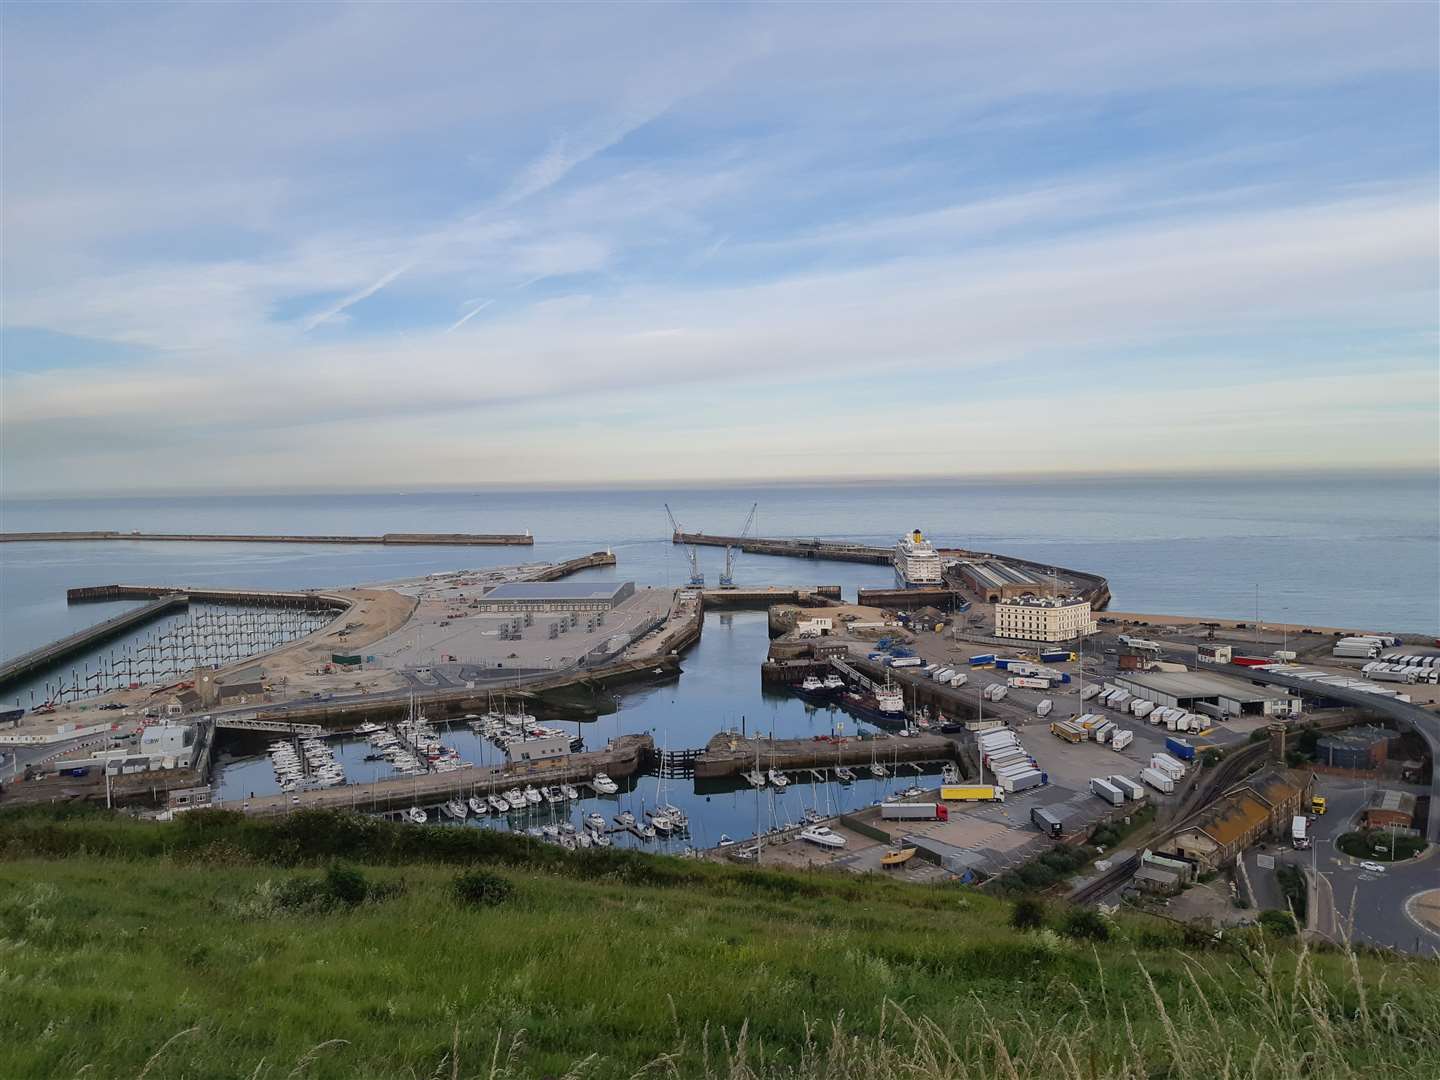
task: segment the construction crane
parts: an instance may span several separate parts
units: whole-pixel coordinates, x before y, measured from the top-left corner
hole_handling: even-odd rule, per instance
[[[735,555],[739,549],[738,544],[733,545],[727,544],[725,550],[725,557],[724,570],[720,577],[720,588],[725,589],[734,589],[733,568]],[[737,540],[742,542],[748,535],[753,525],[758,507],[758,502],[752,506],[742,529],[738,535]]]
[[[690,568],[690,576],[688,584],[690,588],[703,588],[705,583],[704,576],[699,567],[698,550],[694,545],[683,545]],[[672,528],[673,539],[679,541],[684,530],[675,518],[670,508],[666,502],[665,509]]]

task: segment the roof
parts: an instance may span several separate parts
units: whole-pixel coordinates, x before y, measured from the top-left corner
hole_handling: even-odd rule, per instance
[[[1367,806],[1367,810],[1375,810],[1388,811],[1400,813],[1413,817],[1415,812],[1416,804],[1416,796],[1412,793],[1391,789],[1380,789],[1372,793]]]
[[[1398,731],[1371,725],[1362,725],[1324,736],[1319,739],[1317,745],[1323,746],[1367,748],[1381,742],[1386,742],[1399,737]]]
[[[1177,698],[1199,698],[1222,697],[1238,701],[1284,700],[1292,697],[1286,691],[1257,686],[1239,680],[1202,672],[1152,672],[1141,674],[1123,674],[1116,677],[1117,686],[1129,684]]]
[[[1274,769],[1245,780],[1243,787],[1256,795],[1264,802],[1272,806],[1279,805],[1303,792],[1307,786],[1303,774],[1294,770]]]
[[[1037,578],[1023,569],[993,560],[964,562],[977,577],[993,586],[999,586],[1011,584],[1030,585],[1041,584]]]
[[[1153,881],[1159,884],[1172,886],[1178,884],[1180,880],[1179,874],[1173,871],[1150,865],[1146,865],[1135,872],[1134,880],[1141,881]]]
[[[1269,809],[1263,802],[1248,791],[1242,791],[1227,796],[1200,816],[1193,828],[1202,832],[1221,846],[1228,846],[1256,828],[1264,826],[1269,820]]]
[[[580,581],[536,582],[514,582],[497,585],[482,596],[483,601],[502,600],[525,600],[548,601],[565,600],[588,601],[614,600],[618,593],[627,585],[633,586],[633,582],[599,581]]]

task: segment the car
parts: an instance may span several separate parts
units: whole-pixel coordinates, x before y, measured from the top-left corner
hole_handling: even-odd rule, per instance
[[[1360,864],[1362,870],[1372,873],[1384,873],[1386,868],[1382,864],[1371,861],[1362,861]]]

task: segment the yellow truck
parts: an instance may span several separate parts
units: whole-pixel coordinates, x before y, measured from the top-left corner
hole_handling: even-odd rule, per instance
[[[1317,795],[1312,797],[1311,802],[1311,810],[1313,814],[1320,815],[1324,815],[1327,811],[1327,802],[1326,797]]]
[[[957,785],[955,786],[942,786],[940,790],[940,797],[942,801],[1004,801],[1004,791],[996,785]]]

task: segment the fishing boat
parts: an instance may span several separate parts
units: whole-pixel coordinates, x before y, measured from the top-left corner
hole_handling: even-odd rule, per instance
[[[801,831],[799,835],[801,839],[819,846],[831,848],[843,848],[847,842],[846,838],[834,832],[826,826],[820,825],[814,825]]]
[[[881,857],[880,864],[884,867],[890,868],[905,864],[916,855],[917,849],[910,847],[887,853]]]
[[[817,693],[823,691],[825,688],[823,681],[817,677],[812,675],[807,677],[800,683],[800,690],[808,692]]]
[[[604,773],[596,773],[592,778],[590,785],[597,793],[604,794],[615,794],[619,789],[619,785]]]
[[[487,812],[488,808],[485,802],[480,797],[470,796],[467,801],[467,805],[471,813],[475,816],[485,816]]]
[[[415,824],[424,824],[428,822],[428,813],[423,809],[413,806],[404,813],[407,820]]]
[[[831,691],[844,689],[845,685],[843,678],[836,674],[832,673],[825,676],[822,682],[823,688]]]

